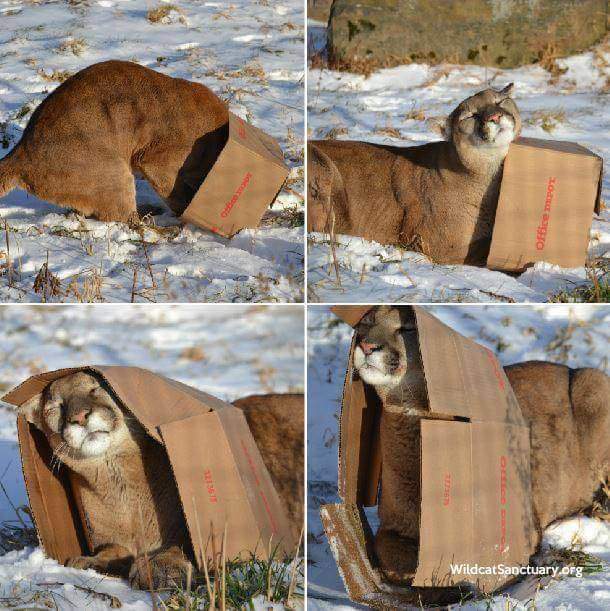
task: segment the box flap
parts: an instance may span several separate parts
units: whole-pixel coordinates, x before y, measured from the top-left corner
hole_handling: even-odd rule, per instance
[[[330,308],[333,313],[354,328],[373,306],[369,305],[361,306],[342,306],[334,306]]]
[[[505,160],[499,197],[487,266],[491,269],[519,272],[539,261],[545,261],[567,268],[582,267],[585,263],[593,214],[600,209],[601,180],[603,163],[601,157],[576,143],[530,139],[520,139],[511,145]]]
[[[69,368],[38,374],[31,377],[4,396],[3,400],[14,405],[20,405],[36,394],[42,392],[52,381],[79,371],[94,373],[106,381],[123,406],[135,416],[150,436],[161,442],[157,427],[165,422],[197,415],[212,409],[232,408],[232,406],[212,396],[141,368],[117,366],[94,365],[75,368]]]
[[[373,535],[369,532],[365,535],[365,529],[368,525],[360,507],[354,504],[328,504],[321,507],[320,512],[321,520],[331,549],[349,598],[354,601],[363,602],[373,593],[381,591],[381,580],[379,575],[373,568],[370,561],[371,553],[369,547]]]
[[[458,333],[420,307],[414,307],[418,331],[418,336],[426,380],[430,410],[435,413],[467,418],[478,421],[494,421],[524,424],[519,405],[501,365],[492,351]]]
[[[240,556],[245,559],[256,549],[259,555],[266,556],[270,541],[286,554],[294,551],[289,528],[278,497],[242,412],[236,409],[225,412],[210,412],[190,418],[164,424],[160,428],[175,475],[186,519],[199,567],[203,569],[202,554],[206,553],[209,560],[220,549],[225,525],[227,523],[227,557],[234,558]]]
[[[379,442],[379,426],[381,410],[381,403],[374,390],[365,384],[358,378],[354,378],[352,357],[355,341],[355,336],[350,349],[349,363],[345,378],[339,430],[339,495],[347,503],[357,503],[366,506],[376,506],[381,468],[381,454]]]
[[[87,541],[83,532],[76,529],[78,509],[72,500],[70,483],[67,470],[61,467],[51,470],[51,449],[43,433],[39,431],[20,415],[17,419],[17,426],[24,478],[33,520],[41,543],[47,554],[59,562],[64,563],[70,558],[88,553]]]
[[[580,144],[573,142],[542,139],[527,137],[520,137],[511,144],[511,148],[525,147],[556,152],[564,154],[579,155],[590,156],[588,157],[599,158],[599,156]]]
[[[226,237],[230,237],[245,227],[256,227],[270,203],[274,200],[281,188],[288,174],[281,149],[275,140],[257,128],[247,123],[234,114],[229,113],[229,133],[228,140],[213,166],[182,216],[187,221],[197,224]]]
[[[491,422],[470,423],[453,421],[425,420],[421,422],[422,444],[422,512],[420,524],[420,542],[419,561],[413,584],[420,587],[447,586],[469,583],[484,592],[491,592],[513,579],[511,575],[468,575],[466,571],[453,573],[450,566],[491,567],[524,565],[535,550],[533,520],[531,506],[531,489],[529,455],[529,431],[527,427]]]

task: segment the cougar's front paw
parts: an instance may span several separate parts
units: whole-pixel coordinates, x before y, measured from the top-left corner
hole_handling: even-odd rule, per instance
[[[71,558],[66,561],[66,566],[71,568],[84,569],[92,568],[98,570],[100,569],[96,562],[96,558],[91,556],[76,556],[78,557]]]
[[[145,590],[162,590],[178,586],[184,587],[190,562],[177,547],[170,550],[138,556],[133,563],[129,575],[130,584],[133,588]]]
[[[377,534],[375,540],[375,551],[379,562],[380,568],[387,580],[394,583],[403,584],[412,580],[417,566],[418,545],[416,540],[404,538],[398,532],[380,529]]]

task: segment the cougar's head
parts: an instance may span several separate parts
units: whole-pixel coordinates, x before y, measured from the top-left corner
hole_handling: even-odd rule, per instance
[[[448,117],[445,129],[445,137],[453,142],[459,150],[468,147],[474,147],[492,155],[497,152],[502,152],[505,156],[509,145],[519,134],[521,130],[521,119],[516,105],[511,96],[514,88],[512,83],[500,91],[492,89],[486,89],[462,101],[454,111]]]
[[[50,384],[43,393],[36,395],[19,407],[19,413],[23,415],[46,435],[54,452],[60,459],[68,455],[72,460],[88,459],[134,448],[136,444],[132,425],[128,426],[127,419],[132,417],[125,415],[117,402],[94,375],[82,371],[59,379]]]
[[[405,345],[405,334],[414,332],[416,328],[414,315],[412,309],[408,307],[379,306],[369,311],[363,318],[356,327],[356,344],[353,355],[354,367],[363,381],[373,386],[390,388],[398,385],[406,372],[409,365]]]

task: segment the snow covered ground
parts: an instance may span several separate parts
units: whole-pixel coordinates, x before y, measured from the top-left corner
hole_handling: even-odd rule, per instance
[[[137,180],[137,204],[156,206],[164,211],[142,235],[123,224],[99,222],[82,218],[16,189],[0,201],[0,301],[40,301],[43,297],[32,288],[37,274],[47,259],[50,271],[61,281],[56,295],[46,297],[53,301],[224,301],[300,301],[303,295],[303,180],[304,80],[303,63],[304,39],[302,0],[209,2],[198,0],[175,0],[172,4],[150,0],[0,0],[0,157],[15,145],[33,110],[67,76],[95,62],[111,59],[131,60],[167,74],[204,83],[229,103],[231,109],[278,139],[291,169],[288,182],[258,230],[245,230],[232,239],[225,239],[191,225],[181,225],[145,181]],[[12,263],[12,274],[6,273],[7,255]]]
[[[86,305],[77,308],[69,306],[4,306],[0,308],[0,342],[3,348],[3,357],[0,361],[0,395],[36,372],[64,367],[100,363],[146,367],[230,401],[253,393],[302,391],[304,386],[303,358],[304,346],[303,332],[304,316],[302,306],[221,306],[121,305]],[[47,603],[61,609],[107,609],[110,601],[78,588],[83,587],[118,597],[126,610],[151,609],[150,596],[130,589],[126,582],[87,571],[66,568],[45,557],[41,549],[31,547],[0,556],[0,608],[4,608],[12,601],[19,600],[19,607],[43,607]],[[14,506],[27,505],[16,437],[15,417],[12,408],[4,404],[0,409],[0,480]],[[0,492],[0,524],[15,520],[15,513],[5,495]]]
[[[440,139],[438,127],[461,100],[490,85],[499,88],[511,82],[515,82],[515,98],[524,121],[523,136],[579,142],[603,157],[607,166],[610,159],[610,43],[599,45],[590,52],[557,61],[558,66],[566,71],[556,79],[541,67],[535,65],[509,70],[473,66],[412,64],[373,72],[369,77],[311,67],[308,73],[308,138],[352,139],[407,146]],[[327,235],[313,233],[308,244],[308,280],[310,301],[335,302],[498,301],[541,302],[560,292],[587,283],[586,268],[565,270],[545,263],[538,264],[518,277],[469,266],[436,265],[422,255],[348,236],[340,236],[336,250],[340,273],[340,285],[336,280]],[[610,263],[610,213],[607,209],[593,221],[588,258],[598,260],[607,270]],[[325,43],[324,24],[309,21],[308,46],[310,54],[320,51]],[[610,201],[610,180],[607,170],[602,189],[602,200]]]
[[[319,517],[319,505],[338,501],[336,489],[337,465],[338,421],[342,389],[352,329],[333,315],[326,306],[309,306],[308,311],[308,605],[310,609],[358,608],[347,597],[325,538]],[[575,367],[592,366],[609,372],[610,347],[609,339],[610,307],[590,305],[558,305],[538,305],[492,306],[480,305],[428,306],[430,311],[451,327],[494,350],[504,365],[531,359],[552,361]],[[573,611],[592,611],[607,608],[610,600],[610,522],[579,516],[552,525],[545,533],[545,544],[564,549],[576,546],[604,562],[603,570],[581,577],[566,577],[551,583],[537,593],[531,582],[514,586],[502,596],[461,607],[469,609],[569,609]]]

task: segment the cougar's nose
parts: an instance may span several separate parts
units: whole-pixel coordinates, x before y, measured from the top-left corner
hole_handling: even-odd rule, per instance
[[[369,355],[380,347],[377,344],[365,342],[360,342],[359,345],[365,355]]]
[[[495,112],[497,113],[493,113],[487,116],[487,121],[491,121],[495,123],[497,123],[499,122],[501,117],[501,113],[499,112]]]
[[[69,424],[76,424],[84,426],[92,410],[86,408],[71,414],[69,418]]]

